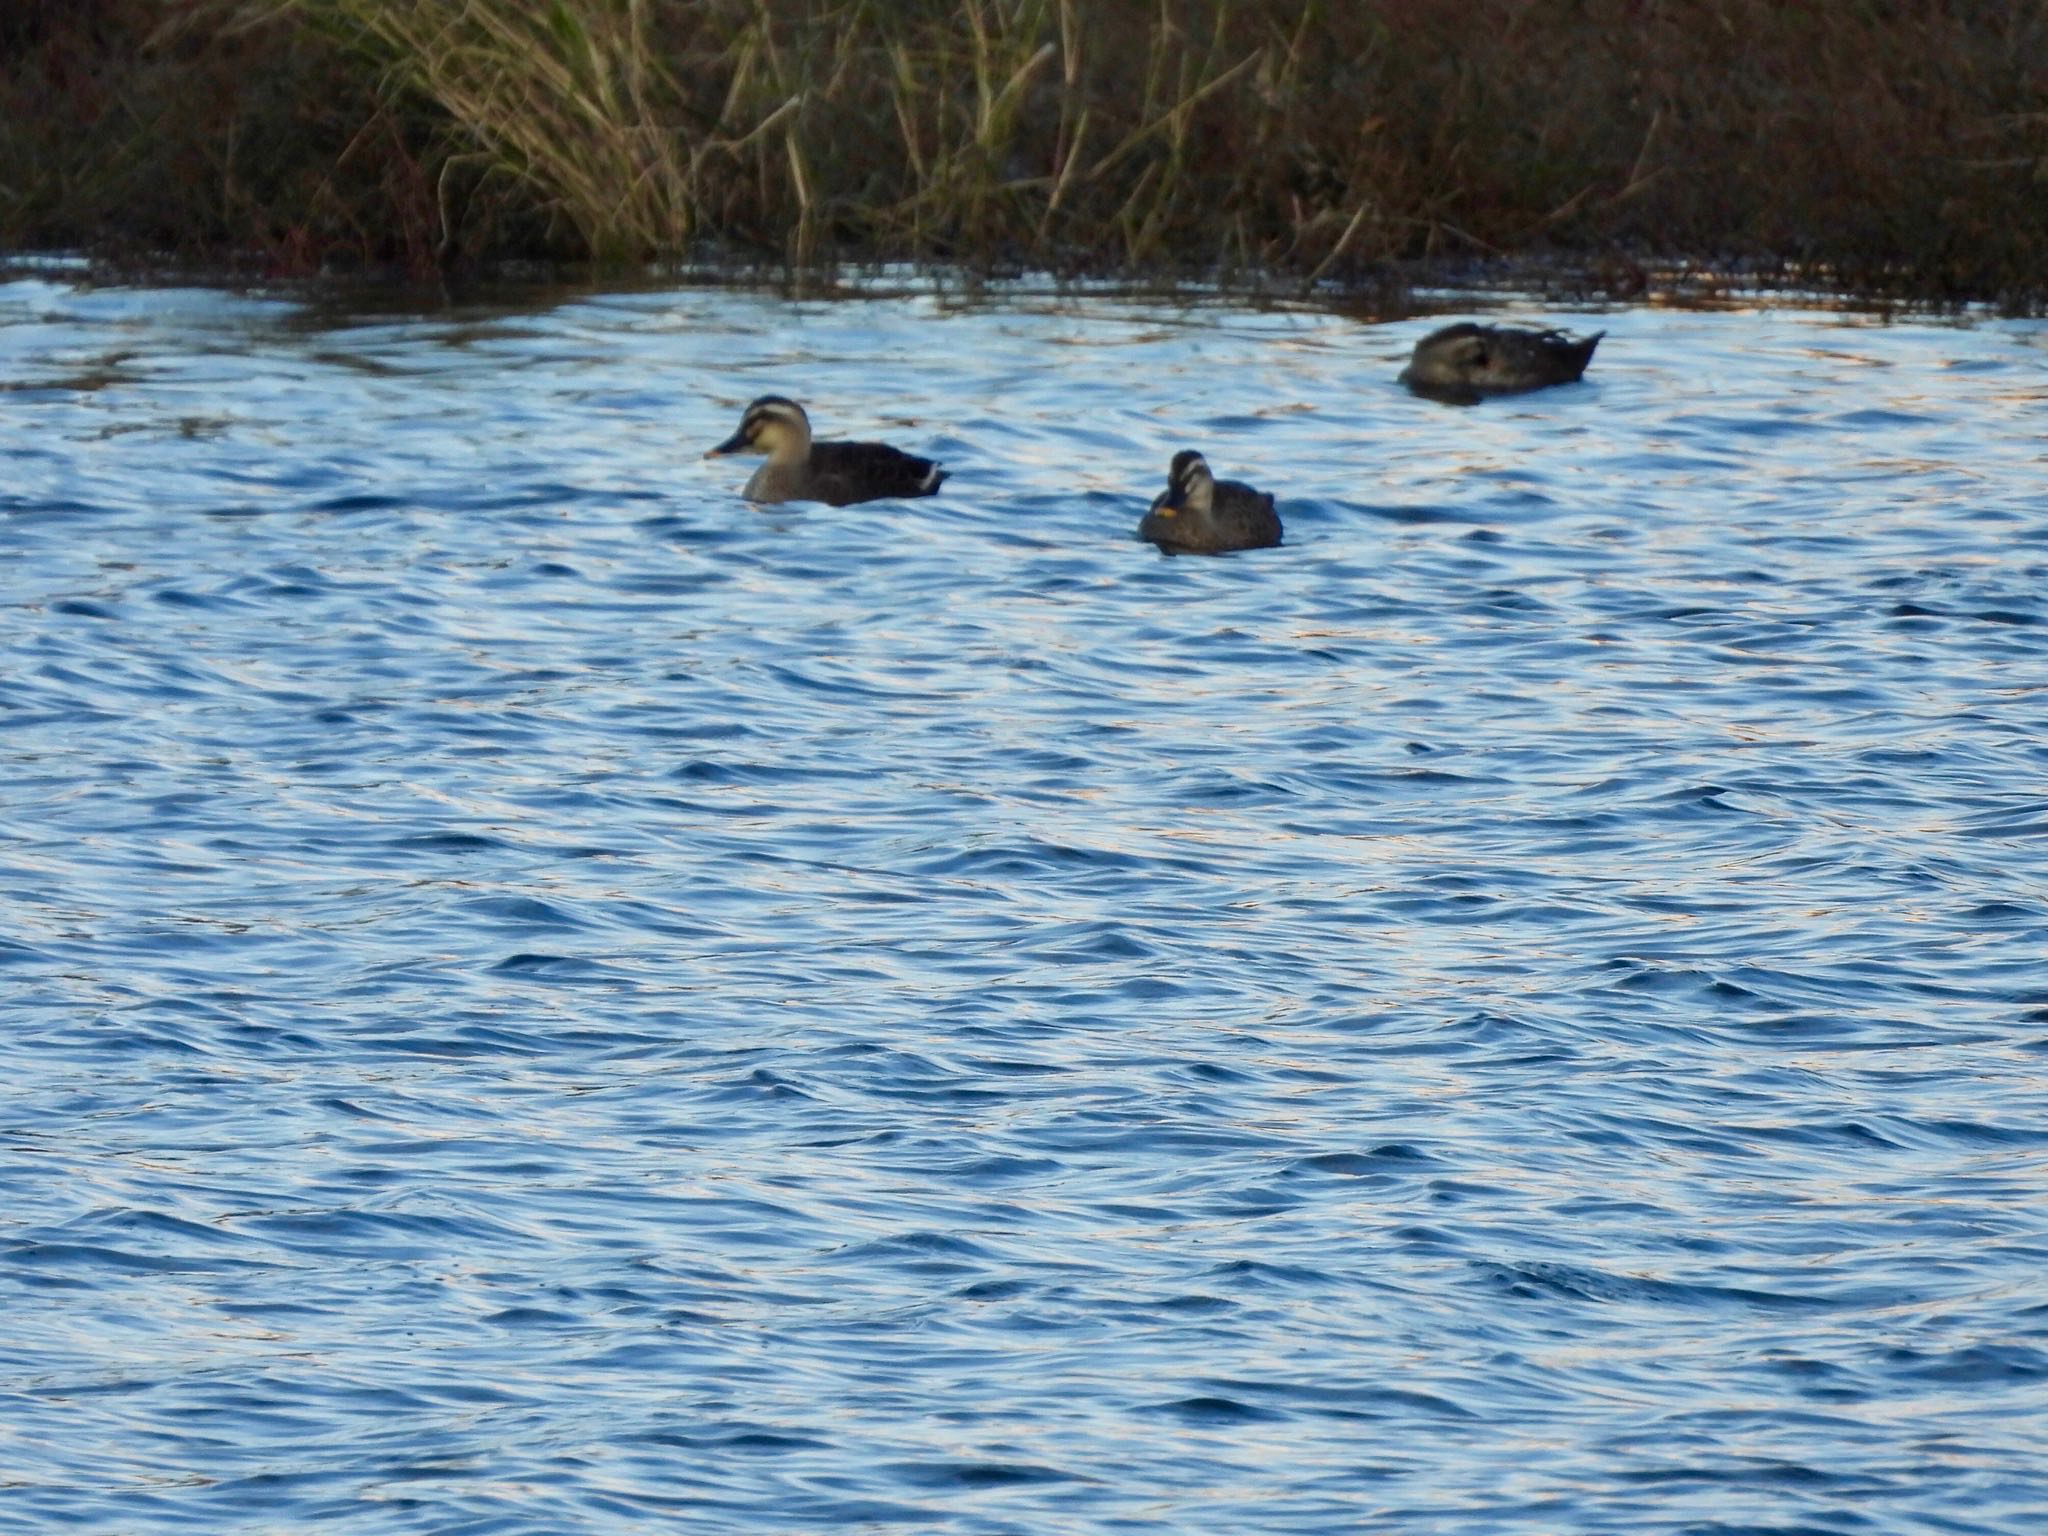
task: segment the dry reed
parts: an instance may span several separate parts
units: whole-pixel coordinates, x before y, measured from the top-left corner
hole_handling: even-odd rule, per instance
[[[1796,8],[1765,0],[1147,0],[1085,5],[1079,0],[171,0],[189,67],[260,38],[276,59],[320,53],[326,80],[355,80],[366,103],[349,152],[380,143],[361,226],[412,227],[407,256],[539,252],[619,259],[721,255],[806,265],[848,259],[952,262],[978,268],[1358,281],[1395,262],[1533,255],[1597,261],[1624,276],[1636,260],[1675,254],[1776,265],[1843,283],[1934,298],[1995,295],[2040,304],[2048,272],[2048,10],[2036,4],[1874,0]]]

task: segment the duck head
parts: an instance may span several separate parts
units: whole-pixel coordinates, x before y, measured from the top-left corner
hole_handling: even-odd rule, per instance
[[[1444,328],[1428,337],[1416,348],[1409,370],[1413,383],[1441,388],[1471,387],[1488,377],[1496,362],[1493,352],[1493,331],[1489,328],[1470,323],[1461,323]]]
[[[1155,499],[1151,511],[1158,516],[1171,517],[1185,510],[1199,517],[1209,514],[1213,505],[1214,481],[1212,473],[1201,453],[1184,449],[1177,453],[1171,462],[1166,490]]]
[[[765,454],[772,460],[800,459],[809,452],[812,431],[805,410],[794,400],[771,395],[758,398],[746,407],[739,429],[728,439],[706,452],[706,458],[739,453]]]

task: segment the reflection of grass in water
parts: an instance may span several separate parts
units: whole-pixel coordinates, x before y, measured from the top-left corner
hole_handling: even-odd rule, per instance
[[[12,163],[47,166],[66,144],[46,127],[95,91],[117,95],[131,138],[104,166],[141,165],[173,148],[149,195],[168,204],[181,191],[232,241],[238,211],[283,265],[354,249],[430,267],[457,254],[677,255],[704,247],[803,264],[848,257],[1138,273],[1255,271],[1352,278],[1390,259],[1553,253],[1603,256],[1618,287],[1633,280],[1630,251],[1800,262],[1846,282],[1936,297],[2048,289],[2048,201],[2035,194],[2048,154],[2048,14],[2037,7],[1955,8],[1888,0],[1821,6],[1721,0],[1709,10],[1614,0],[1154,0],[1152,4],[1025,0],[177,0],[181,26],[121,68],[119,29],[148,8],[142,0],[33,0],[11,55],[0,22],[0,92],[21,103],[30,61],[47,84],[60,43],[104,68],[0,131]],[[184,116],[229,116],[210,159]],[[19,220],[36,195],[0,189],[0,238]],[[106,202],[81,173],[70,195]]]
[[[118,350],[72,363],[70,372],[37,375],[28,373],[0,379],[0,393],[49,392],[72,394],[88,394],[114,387],[132,385],[142,381],[144,374],[126,366],[135,355],[132,351]]]
[[[109,369],[37,378],[20,378],[0,379],[0,393],[23,392],[91,393],[108,388],[137,382],[138,376]]]

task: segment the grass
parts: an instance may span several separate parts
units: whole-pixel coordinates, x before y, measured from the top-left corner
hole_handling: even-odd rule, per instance
[[[276,265],[387,262],[425,271],[503,256],[762,261],[803,268],[847,260],[949,263],[975,269],[1375,284],[1396,264],[1531,257],[1588,266],[1622,291],[1658,258],[1688,255],[1898,297],[2043,306],[2048,276],[2048,8],[2027,2],[1724,0],[926,0],[15,0],[29,9],[0,28],[0,161],[29,170],[0,186],[0,240],[254,250]]]

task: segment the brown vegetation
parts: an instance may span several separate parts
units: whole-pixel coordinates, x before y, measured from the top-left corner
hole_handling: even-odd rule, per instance
[[[1861,0],[1794,6],[1771,0],[425,0],[30,0],[0,33],[1,241],[200,254],[255,250],[280,269],[349,260],[427,268],[500,256],[951,262],[978,269],[1365,281],[1398,261],[1535,256],[1632,273],[1635,262],[1690,255],[1900,296],[2042,304],[2048,287],[2048,9],[2034,3]]]

